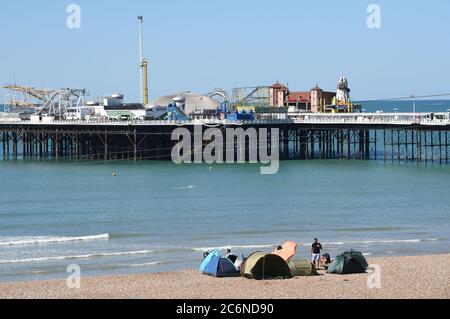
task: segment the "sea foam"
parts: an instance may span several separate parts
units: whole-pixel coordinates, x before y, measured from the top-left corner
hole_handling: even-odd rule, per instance
[[[72,259],[86,259],[98,257],[112,257],[116,256],[137,255],[145,255],[150,254],[156,252],[153,250],[142,250],[140,251],[116,252],[112,252],[96,253],[81,255],[56,256],[43,257],[33,258],[20,259],[8,260],[0,260],[0,264],[6,264],[27,263],[37,262],[56,261]]]
[[[0,238],[0,247],[10,246],[27,245],[50,244],[56,243],[75,242],[84,241],[105,240],[109,240],[110,238],[109,234],[101,234],[99,235],[94,235],[71,237],[57,237],[47,236],[25,237],[6,237]]]

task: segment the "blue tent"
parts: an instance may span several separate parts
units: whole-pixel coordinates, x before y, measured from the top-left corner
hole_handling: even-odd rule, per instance
[[[230,259],[226,258],[220,256],[220,252],[217,249],[210,252],[208,256],[204,259],[199,268],[199,271],[206,275],[210,275],[216,277],[225,277],[240,276],[239,271],[235,267],[233,263]]]
[[[235,267],[231,260],[227,258],[214,255],[207,264],[206,268],[203,272],[203,274],[212,276],[217,277],[231,277],[240,276],[240,273]]]
[[[220,254],[218,250],[217,249],[212,251],[208,254],[208,255],[203,261],[200,265],[199,270],[200,272],[204,272],[207,266],[210,262],[212,258],[216,256],[219,257],[220,257]]]

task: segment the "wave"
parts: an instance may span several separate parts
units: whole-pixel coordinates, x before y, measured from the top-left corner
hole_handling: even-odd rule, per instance
[[[52,237],[48,236],[26,237],[15,237],[4,239],[3,242],[0,238],[0,247],[10,246],[27,245],[50,244],[56,243],[75,242],[84,241],[105,240],[109,240],[110,238],[109,234],[101,234],[99,235],[94,235],[74,237]]]
[[[187,186],[176,187],[170,188],[173,190],[190,190],[195,188],[195,185],[191,185]]]
[[[21,259],[11,260],[0,260],[0,264],[29,263],[36,262],[55,261],[75,259],[86,259],[98,257],[112,257],[116,256],[137,255],[145,255],[155,253],[155,250],[142,250],[140,251],[119,252],[103,253],[98,253],[82,255],[60,256],[54,256],[34,258]]]
[[[267,245],[233,245],[217,247],[203,247],[193,248],[190,250],[197,251],[202,251],[202,252],[206,251],[210,251],[216,249],[220,250],[233,249],[251,249],[268,248],[272,248],[277,246],[275,245],[269,244]]]
[[[142,267],[158,265],[162,264],[164,263],[160,261],[157,261],[153,262],[144,263],[136,264],[126,264],[122,266],[124,266],[132,268]]]
[[[399,231],[403,229],[402,227],[398,227],[392,226],[394,227],[385,226],[383,226],[378,227],[357,227],[339,228],[335,228],[330,230],[341,232],[387,232],[391,231],[391,232],[395,231]]]
[[[444,239],[438,238],[434,238],[432,239],[400,239],[396,240],[392,239],[382,240],[372,240],[350,241],[329,242],[325,242],[322,244],[326,245],[336,245],[357,244],[380,244],[401,243],[412,243],[429,242],[433,242],[442,240]]]
[[[432,242],[439,241],[444,239],[438,238],[431,239],[398,239],[376,240],[344,241],[324,242],[321,244],[326,245],[335,246],[333,245],[339,246],[353,244],[351,245],[358,244],[366,245],[375,244],[380,244],[403,243],[409,243]],[[254,245],[233,245],[214,247],[196,247],[189,249],[195,251],[210,251],[216,249],[220,250],[233,249],[258,249],[273,248],[278,245],[272,244],[256,244]],[[308,247],[311,245],[308,243],[299,243],[298,246],[303,247]]]

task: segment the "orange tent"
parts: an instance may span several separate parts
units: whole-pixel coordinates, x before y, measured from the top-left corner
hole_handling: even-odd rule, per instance
[[[285,244],[284,243],[281,250],[275,250],[272,254],[278,255],[286,261],[287,261],[291,258],[296,254],[296,250],[298,245],[296,242],[291,241],[287,241]]]

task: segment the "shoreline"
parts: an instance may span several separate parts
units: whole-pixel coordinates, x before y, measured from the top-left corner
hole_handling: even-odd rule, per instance
[[[367,258],[369,265],[379,265],[380,272],[379,281],[381,288],[377,289],[370,289],[367,284],[369,278],[375,278],[369,273],[342,276],[327,274],[315,277],[297,277],[286,280],[277,280],[259,281],[242,278],[215,278],[203,275],[195,270],[187,270],[183,271],[110,276],[97,276],[81,278],[81,289],[69,289],[65,280],[56,280],[21,282],[0,284],[0,299],[57,299],[62,298],[73,299],[119,299],[123,298],[142,299],[336,299],[341,298],[360,299],[382,299],[399,298],[416,299],[429,298],[450,299],[450,254],[420,256]]]

